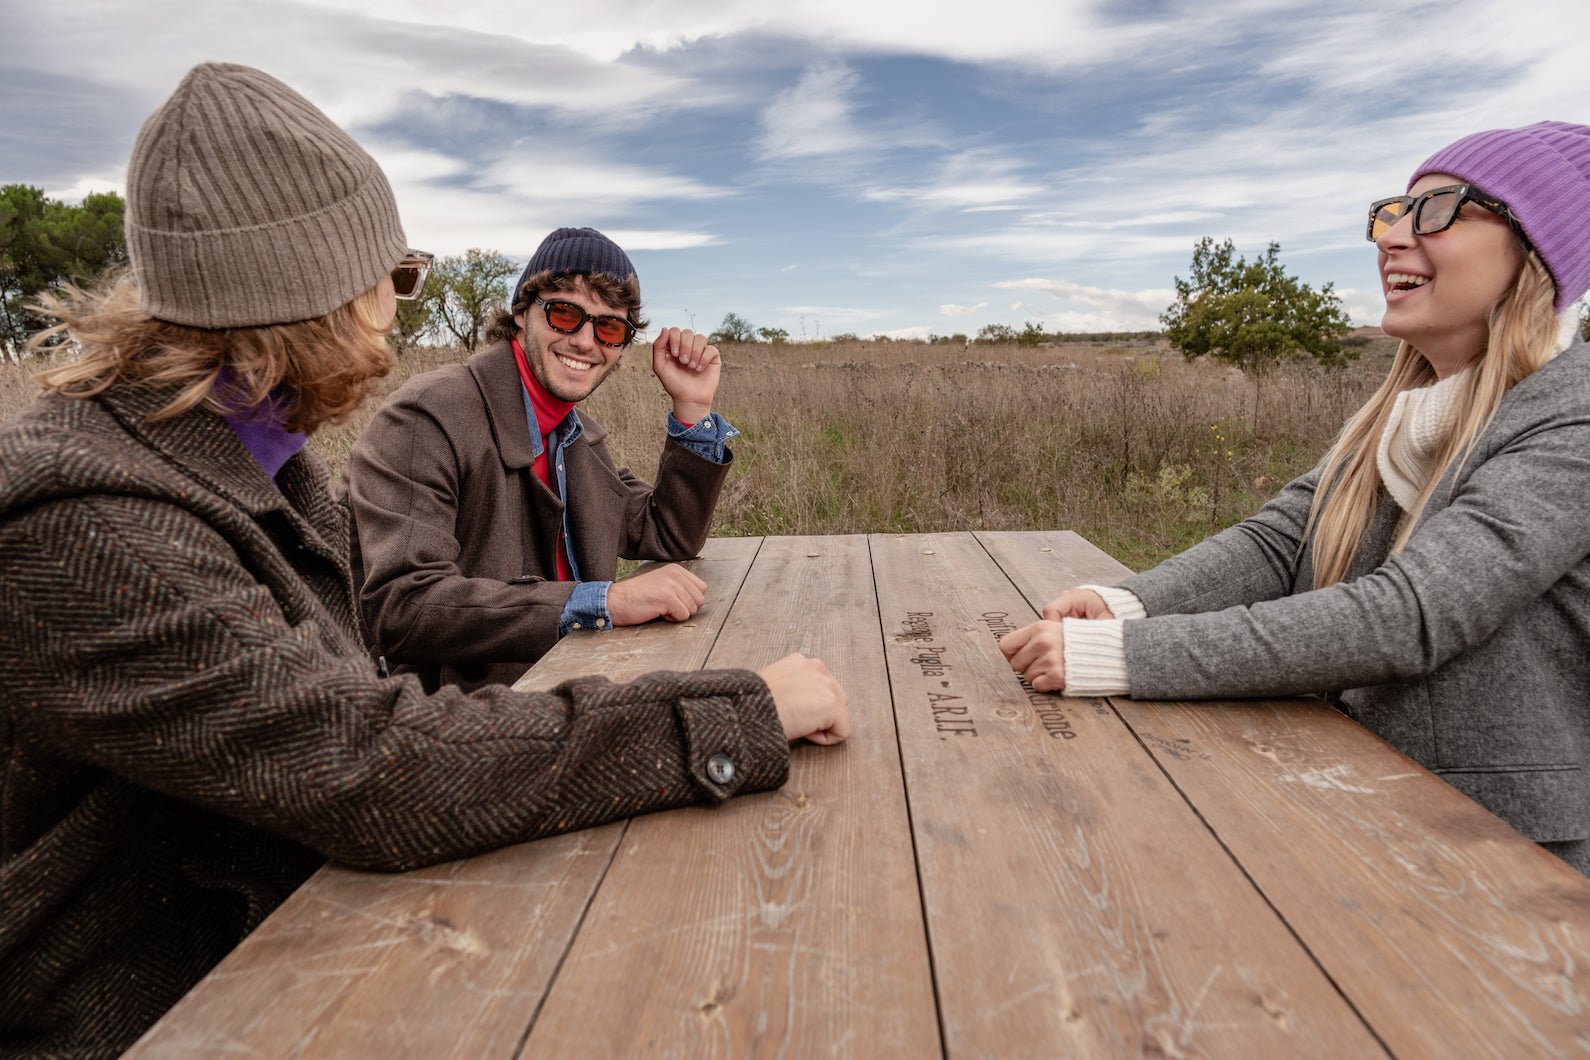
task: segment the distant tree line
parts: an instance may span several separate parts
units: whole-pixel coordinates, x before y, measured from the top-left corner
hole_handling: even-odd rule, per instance
[[[1330,283],[1317,291],[1285,272],[1275,243],[1252,262],[1236,255],[1233,243],[1205,237],[1194,246],[1190,277],[1175,279],[1176,300],[1160,317],[1165,337],[1190,360],[1206,355],[1261,377],[1283,359],[1304,355],[1323,365],[1340,365],[1359,356],[1354,344],[1344,341],[1351,324]],[[0,186],[0,357],[18,359],[27,336],[49,323],[29,308],[42,293],[69,283],[87,284],[128,261],[123,228],[124,202],[115,192],[89,194],[77,206],[60,202],[26,184]],[[494,311],[508,302],[517,264],[498,252],[474,248],[436,261],[419,298],[399,303],[393,338],[400,352],[429,341],[456,344],[468,353],[479,348]],[[1079,341],[1126,341],[1160,337],[1160,332],[1047,332],[1042,322],[1026,321],[1020,329],[1003,324],[987,324],[974,334],[929,335],[929,343],[1045,345]],[[716,343],[789,342],[787,329],[756,326],[741,315],[729,311],[709,337]],[[1590,339],[1590,306],[1580,313],[1581,331]],[[852,332],[831,336],[830,342],[863,341]]]

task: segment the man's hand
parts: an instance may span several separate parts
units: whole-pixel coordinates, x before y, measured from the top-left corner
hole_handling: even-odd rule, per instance
[[[607,609],[615,627],[641,624],[660,617],[682,622],[694,615],[704,601],[707,586],[703,580],[681,566],[670,564],[649,570],[611,584],[607,596]]]
[[[1015,671],[1022,675],[1037,692],[1057,692],[1064,689],[1065,679],[1062,626],[1059,621],[1043,620],[1005,634],[999,641],[999,648]]]
[[[1042,614],[1044,619],[1055,621],[1068,617],[1088,619],[1112,619],[1116,617],[1101,595],[1090,589],[1072,589],[1065,592],[1043,607]]]
[[[721,365],[719,350],[708,342],[707,336],[686,329],[666,328],[661,330],[653,344],[652,368],[673,403],[673,414],[681,423],[693,425],[709,416],[719,381]]]
[[[788,655],[764,668],[759,674],[769,687],[786,739],[792,742],[802,737],[816,744],[833,745],[851,736],[851,721],[847,698],[842,688],[822,661],[796,653]]]

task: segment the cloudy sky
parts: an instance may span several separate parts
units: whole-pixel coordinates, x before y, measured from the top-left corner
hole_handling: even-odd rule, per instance
[[[1274,0],[996,0],[951,4],[829,0],[584,0],[578,5],[419,0],[276,2],[266,0],[63,0],[8,5],[0,84],[0,183],[28,182],[63,200],[122,186],[136,129],[194,63],[213,59],[256,65],[298,88],[371,150],[392,181],[412,246],[448,255],[481,246],[523,261],[551,227],[592,224],[616,239],[635,259],[652,321],[711,330],[727,311],[800,337],[975,333],[983,324],[1041,322],[1051,331],[1154,329],[1199,237],[1231,238],[1247,257],[1278,241],[1286,268],[1314,286],[1332,282],[1358,323],[1379,322],[1372,247],[1361,236],[1367,202],[1402,190],[1413,165],[1460,134],[1547,119],[1590,122],[1582,0],[1455,0],[1400,4]]]

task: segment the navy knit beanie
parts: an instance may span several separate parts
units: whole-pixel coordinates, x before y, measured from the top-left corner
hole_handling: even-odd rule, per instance
[[[623,282],[637,273],[629,258],[619,246],[594,228],[574,228],[564,227],[547,235],[529,261],[515,288],[515,297],[522,293],[524,285],[531,277],[542,271],[550,271],[555,275],[606,273]]]

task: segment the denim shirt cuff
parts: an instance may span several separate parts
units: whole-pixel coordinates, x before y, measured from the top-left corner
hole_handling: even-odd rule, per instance
[[[667,436],[678,441],[693,452],[711,462],[721,464],[725,462],[726,445],[732,439],[740,436],[740,432],[717,413],[713,411],[704,419],[687,428],[669,412],[667,422]]]
[[[612,583],[607,581],[589,581],[576,584],[565,605],[560,619],[559,636],[564,636],[575,629],[604,630],[612,627],[612,620],[607,608],[607,594]]]

